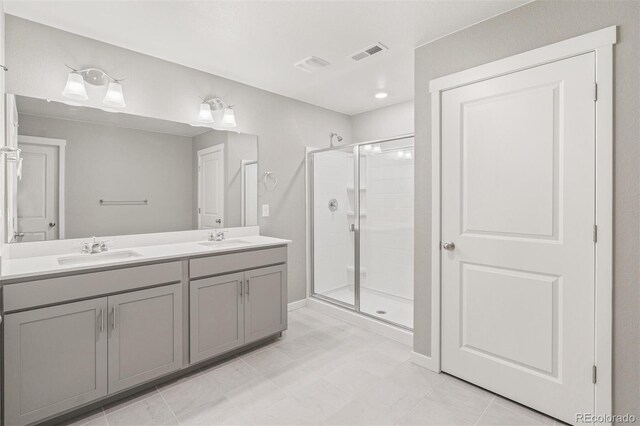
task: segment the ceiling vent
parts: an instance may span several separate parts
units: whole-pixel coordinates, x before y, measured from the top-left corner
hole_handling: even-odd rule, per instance
[[[360,61],[371,56],[387,51],[388,49],[386,46],[379,42],[367,47],[351,55],[351,58],[356,61]]]
[[[295,67],[305,72],[312,73],[318,70],[326,67],[330,65],[328,61],[314,56],[310,56],[294,64]]]

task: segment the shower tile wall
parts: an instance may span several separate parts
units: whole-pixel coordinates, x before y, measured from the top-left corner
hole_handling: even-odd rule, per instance
[[[353,210],[348,194],[347,185],[353,186],[353,154],[345,152],[332,151],[323,153],[314,157],[314,260],[314,284],[316,293],[324,294],[331,291],[345,286],[353,280],[348,277],[348,267],[353,265],[353,237],[349,229],[348,211]],[[335,198],[338,202],[338,209],[334,212],[329,211],[328,202]],[[352,300],[344,300],[353,304]]]
[[[413,147],[396,149],[379,153],[370,153],[366,155],[366,166],[361,174],[361,186],[367,187],[361,197],[366,199],[366,224],[362,228],[362,236],[365,254],[362,258],[363,266],[367,272],[367,279],[362,283],[362,287],[407,299],[413,299],[413,210],[414,202]]]

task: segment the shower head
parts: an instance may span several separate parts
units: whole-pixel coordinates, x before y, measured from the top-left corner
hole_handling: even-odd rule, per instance
[[[334,137],[336,138],[338,142],[340,142],[344,139],[341,136],[336,133],[332,132],[330,134],[330,146],[333,147],[334,145]]]

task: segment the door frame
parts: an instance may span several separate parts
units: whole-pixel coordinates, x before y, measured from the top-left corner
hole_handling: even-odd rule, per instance
[[[432,80],[429,87],[431,99],[432,196],[431,243],[431,356],[420,356],[420,364],[436,372],[441,372],[441,161],[441,108],[442,92],[463,86],[595,51],[596,83],[594,87],[594,97],[596,112],[596,155],[595,170],[596,180],[594,184],[597,234],[595,249],[595,321],[594,328],[595,342],[594,355],[598,373],[595,388],[595,401],[594,414],[612,414],[612,336],[613,314],[612,279],[613,269],[613,46],[617,40],[617,29],[615,25],[600,30]]]
[[[254,164],[258,165],[258,160],[246,160],[242,159],[241,162],[241,226],[246,226],[246,203],[245,199],[246,195],[246,190],[245,186],[247,181],[247,179],[245,175],[246,167],[247,166]],[[257,225],[250,225],[252,226],[258,226]]]
[[[65,172],[66,140],[43,137],[41,137],[18,135],[18,144],[26,144],[37,145],[54,146],[58,147],[58,224],[58,239],[61,240],[65,238]]]
[[[197,151],[197,164],[198,168],[197,173],[198,173],[197,182],[198,182],[197,189],[198,229],[202,229],[202,220],[201,216],[202,200],[201,194],[202,182],[201,164],[202,160],[202,156],[212,153],[221,152],[223,160],[222,165],[223,187],[223,203],[225,203],[226,191],[226,163],[224,143],[205,148]],[[226,205],[223,204],[222,214],[222,224],[225,225],[225,213]]]

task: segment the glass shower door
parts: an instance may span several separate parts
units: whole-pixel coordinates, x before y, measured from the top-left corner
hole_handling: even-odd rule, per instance
[[[361,145],[360,150],[359,176],[360,190],[360,220],[359,237],[360,241],[359,260],[362,272],[359,293],[359,310],[363,313],[411,329],[413,325],[413,258],[414,200],[414,139],[410,137],[397,140]]]
[[[312,293],[316,296],[352,308],[357,307],[355,274],[356,254],[356,227],[355,214],[358,202],[355,184],[355,162],[357,158],[357,147],[350,147],[316,152],[311,155],[312,179],[312,253]]]

